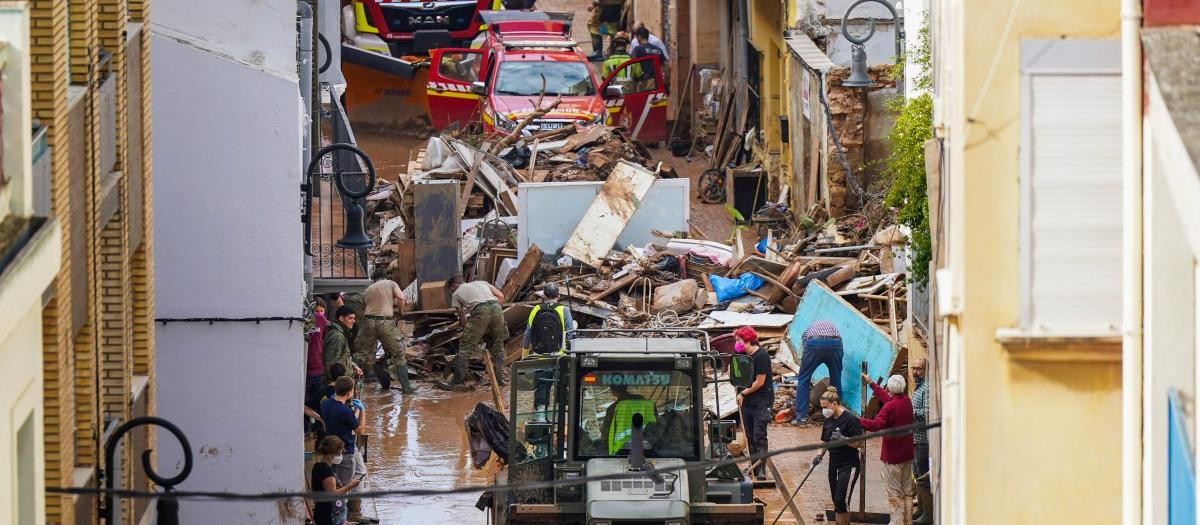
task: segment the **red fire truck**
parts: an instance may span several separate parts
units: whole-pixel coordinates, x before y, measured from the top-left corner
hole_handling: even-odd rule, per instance
[[[430,50],[431,62],[426,92],[432,125],[439,130],[481,119],[486,131],[514,129],[520,121],[534,111],[538,96],[544,93],[544,103],[561,98],[556,108],[526,128],[530,132],[555,129],[571,123],[623,125],[635,139],[646,143],[666,140],[666,90],[659,56],[648,56],[626,62],[607,78],[600,79],[577,44],[569,38],[571,14],[516,11],[484,11],[480,16],[488,28],[477,47],[447,48]]]
[[[481,11],[501,9],[502,0],[444,0],[422,1],[378,0],[343,0],[353,6],[353,33],[359,37],[355,43],[359,47],[373,51],[387,53],[395,57],[425,54],[433,48],[465,46],[483,30],[482,22],[478,15]]]

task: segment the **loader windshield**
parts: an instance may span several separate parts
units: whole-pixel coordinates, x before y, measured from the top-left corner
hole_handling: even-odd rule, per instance
[[[662,457],[697,459],[698,449],[693,418],[693,388],[691,376],[682,371],[646,370],[625,369],[621,370],[593,370],[581,376],[579,404],[580,431],[576,433],[578,455],[586,457],[628,456],[633,430],[632,422],[634,414],[641,414],[644,423],[643,436],[645,456],[649,458]]]
[[[544,79],[546,96],[592,96],[597,93],[587,63],[577,62],[529,61],[507,61],[500,64],[495,90],[497,95],[537,96],[541,93]]]

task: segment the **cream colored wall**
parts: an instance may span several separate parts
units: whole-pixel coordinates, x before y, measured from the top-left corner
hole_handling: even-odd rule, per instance
[[[9,305],[8,314],[19,321],[9,332],[0,337],[0,369],[0,465],[5,466],[0,477],[0,523],[20,523],[16,499],[18,494],[16,465],[19,452],[32,452],[35,463],[34,487],[36,524],[44,523],[43,444],[42,420],[41,325],[40,293],[22,305]],[[21,426],[31,414],[34,422],[34,451],[18,451],[17,436]]]
[[[1121,438],[1120,363],[1016,361],[995,339],[997,329],[1018,326],[1018,197],[1020,109],[1019,42],[1021,38],[1080,37],[1116,37],[1119,33],[1119,0],[1061,0],[1053,2],[973,0],[940,1],[936,32],[939,90],[935,116],[947,146],[950,210],[947,218],[949,271],[938,275],[943,297],[938,306],[952,325],[944,380],[942,518],[944,523],[1115,523],[1120,521]]]

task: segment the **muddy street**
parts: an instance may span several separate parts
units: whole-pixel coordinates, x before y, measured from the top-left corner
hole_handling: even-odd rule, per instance
[[[491,481],[470,467],[463,418],[478,402],[491,399],[487,392],[445,392],[426,385],[415,395],[404,395],[395,390],[384,392],[372,385],[365,388],[364,401],[372,410],[368,412],[366,425],[372,440],[366,461],[373,490],[400,489],[448,489],[471,485],[485,485]],[[381,523],[398,525],[404,523],[485,523],[485,513],[474,507],[479,494],[465,494],[425,497],[396,497],[375,499],[374,506]]]

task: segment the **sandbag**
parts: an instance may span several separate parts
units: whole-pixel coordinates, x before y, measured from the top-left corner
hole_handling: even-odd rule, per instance
[[[697,293],[700,287],[695,279],[686,279],[667,285],[658,287],[654,291],[651,312],[656,313],[669,310],[679,314],[691,311],[695,308]]]

